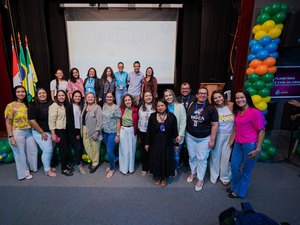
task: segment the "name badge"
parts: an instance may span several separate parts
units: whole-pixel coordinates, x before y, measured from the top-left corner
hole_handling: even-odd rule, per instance
[[[165,125],[163,124],[160,125],[160,130],[161,132],[165,132]]]
[[[196,120],[194,120],[194,127],[197,127],[198,121]]]
[[[119,89],[120,87],[121,91],[123,89],[123,85],[120,85]]]

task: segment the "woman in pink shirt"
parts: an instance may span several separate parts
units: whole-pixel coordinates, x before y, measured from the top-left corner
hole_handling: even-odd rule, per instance
[[[232,155],[231,164],[232,177],[231,182],[231,188],[227,190],[229,198],[245,198],[250,183],[251,175],[252,171],[257,160],[259,155],[264,137],[264,119],[262,114],[259,110],[255,108],[250,95],[247,91],[241,91],[236,93],[235,98],[234,111],[236,115],[235,122],[235,142]]]
[[[77,68],[72,68],[70,71],[69,75],[68,86],[68,97],[70,101],[72,99],[72,95],[74,91],[78,91],[77,90],[81,92],[82,96],[84,96],[84,88],[83,81],[80,77],[79,72]]]

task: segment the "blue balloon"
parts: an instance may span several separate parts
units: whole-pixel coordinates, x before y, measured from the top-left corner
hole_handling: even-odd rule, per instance
[[[254,46],[254,45],[260,43],[258,41],[253,39],[253,41],[252,39],[249,43],[249,46],[250,48]]]
[[[257,56],[258,59],[263,60],[269,57],[270,55],[268,51],[263,49],[264,50],[259,51],[256,56]]]
[[[265,45],[265,50],[266,50],[270,53],[272,53],[276,51],[278,47],[278,45],[277,44],[272,42],[273,43],[271,43],[266,46]]]
[[[256,55],[250,54],[249,54],[247,58],[248,62],[250,62],[255,59],[256,59]]]
[[[262,44],[260,45],[265,46],[271,43],[272,41],[272,40],[269,36],[265,36],[263,37],[259,40],[259,44]]]
[[[264,120],[264,126],[268,125],[267,124],[267,120],[265,118]]]
[[[277,59],[279,55],[278,52],[274,51],[276,52],[270,53],[270,57],[272,57],[276,59]]]
[[[255,54],[264,49],[263,48],[260,44],[256,44],[252,46],[251,50],[251,54]]]
[[[266,109],[267,110],[263,110],[262,113],[264,116],[268,113],[268,110]]]
[[[280,42],[280,38],[276,38],[271,41],[274,43],[279,44]]]

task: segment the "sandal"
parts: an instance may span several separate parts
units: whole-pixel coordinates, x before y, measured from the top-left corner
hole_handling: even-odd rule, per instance
[[[235,195],[237,194],[233,192],[227,195],[229,196],[227,197],[232,198],[241,198],[237,195]]]
[[[108,179],[112,177],[114,173],[114,170],[111,170],[107,173],[106,178],[108,178]]]
[[[158,186],[160,185],[161,181],[162,180],[158,179],[156,180],[155,180],[154,184]]]
[[[226,189],[226,192],[230,194],[234,192],[231,188],[227,188],[229,189]]]
[[[142,176],[146,176],[147,172],[148,171],[142,171]]]
[[[46,172],[45,173],[46,176],[52,177],[56,177],[57,174],[50,169],[51,170],[49,170]]]
[[[110,167],[107,167],[106,170],[106,172],[109,172],[110,171]]]
[[[231,183],[229,182],[222,182],[221,180],[222,185],[227,186]]]
[[[87,173],[83,166],[81,165],[79,165],[79,172],[83,175],[87,174]]]
[[[164,179],[162,179],[161,183],[161,187],[166,187],[167,185],[166,180]]]

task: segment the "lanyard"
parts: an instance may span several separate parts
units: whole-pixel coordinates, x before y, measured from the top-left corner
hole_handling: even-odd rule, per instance
[[[190,95],[185,99],[187,99],[185,103],[184,104],[184,100],[182,96],[181,97],[182,104],[183,104],[186,109],[187,107],[191,96]]]
[[[198,104],[196,101],[195,110],[194,114],[198,114],[201,115],[203,111],[206,104],[205,102],[201,108],[200,109],[198,113]]]

